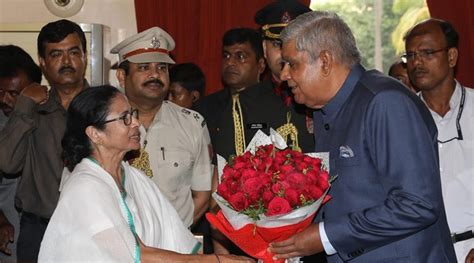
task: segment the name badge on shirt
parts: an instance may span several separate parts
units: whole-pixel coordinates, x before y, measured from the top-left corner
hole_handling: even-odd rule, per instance
[[[247,124],[247,129],[253,130],[254,129],[266,129],[267,127],[267,123],[251,123]]]

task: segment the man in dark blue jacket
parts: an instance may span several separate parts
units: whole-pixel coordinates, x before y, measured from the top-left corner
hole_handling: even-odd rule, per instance
[[[279,258],[295,257],[325,251],[329,262],[455,262],[455,255],[446,219],[441,190],[437,145],[437,129],[429,112],[420,100],[400,83],[376,71],[366,71],[360,64],[360,57],[353,35],[346,23],[333,13],[316,11],[301,16],[291,22],[281,35],[283,43],[282,56],[285,63],[281,78],[288,81],[296,101],[316,110],[314,117],[316,151],[330,153],[330,172],[332,176],[338,175],[330,190],[331,200],[322,207],[314,224],[287,240],[270,244],[270,250]]]

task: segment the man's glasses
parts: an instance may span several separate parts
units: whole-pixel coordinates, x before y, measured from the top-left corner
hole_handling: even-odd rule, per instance
[[[124,125],[128,126],[132,123],[132,119],[134,118],[138,119],[139,117],[138,109],[130,109],[132,110],[128,111],[122,116],[112,119],[104,121],[104,124],[115,121],[120,120],[122,120],[124,124]]]
[[[434,58],[434,54],[436,54],[436,53],[449,50],[449,48],[443,48],[438,50],[426,49],[420,50],[417,52],[407,52],[401,55],[401,59],[403,63],[406,63],[410,61],[414,61],[417,55],[420,59],[426,60],[427,58],[428,60]]]

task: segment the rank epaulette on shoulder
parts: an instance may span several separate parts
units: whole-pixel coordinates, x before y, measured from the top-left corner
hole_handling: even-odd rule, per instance
[[[194,119],[197,121],[199,121],[201,118],[199,114],[195,112],[193,115]]]
[[[192,113],[190,111],[184,108],[180,111],[183,113],[187,115],[190,115]]]

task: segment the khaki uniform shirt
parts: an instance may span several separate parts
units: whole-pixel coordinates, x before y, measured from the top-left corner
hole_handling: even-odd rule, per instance
[[[183,108],[173,103],[165,101],[156,115],[147,132],[142,125],[140,128],[142,147],[145,145],[145,151],[149,153],[150,164],[153,174],[152,179],[175,208],[186,226],[190,227],[193,221],[194,207],[191,190],[198,191],[211,191],[211,179],[212,175],[210,162],[209,147],[210,143],[209,134],[204,118],[197,112]]]

